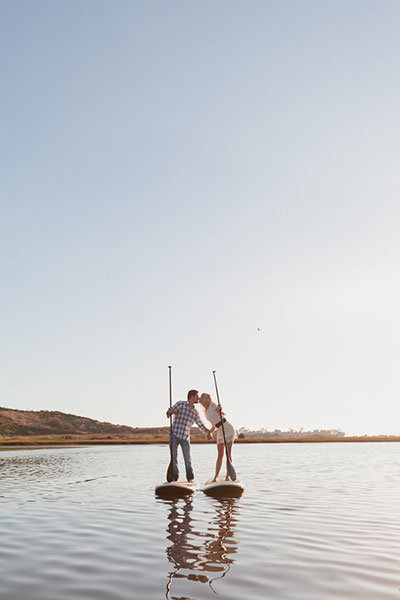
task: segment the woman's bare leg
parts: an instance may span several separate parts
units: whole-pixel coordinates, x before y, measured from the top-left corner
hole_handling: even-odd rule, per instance
[[[231,463],[232,463],[231,453],[232,451],[233,441],[229,441],[231,442],[227,442],[226,446],[227,450],[227,454]],[[228,469],[228,461],[227,464],[227,468],[226,479],[227,481],[230,480]]]
[[[222,465],[224,453],[224,443],[220,443],[222,444],[217,444],[217,453],[218,451],[216,465],[215,476],[213,480],[215,482],[217,479]]]

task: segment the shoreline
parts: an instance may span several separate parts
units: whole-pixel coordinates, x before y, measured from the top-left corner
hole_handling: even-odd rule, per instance
[[[98,437],[53,435],[55,436],[48,436],[4,437],[0,439],[0,449],[21,448],[62,447],[102,445],[169,445],[168,436],[162,435],[141,435],[125,437],[114,437],[110,438]],[[313,443],[360,443],[371,442],[375,443],[384,442],[400,442],[400,436],[377,435],[375,436],[356,436],[340,437],[336,438],[331,436],[304,436],[280,437],[274,438],[264,437],[236,439],[235,444],[280,444]],[[191,444],[215,444],[215,440],[208,440],[200,436],[193,435],[191,439]]]

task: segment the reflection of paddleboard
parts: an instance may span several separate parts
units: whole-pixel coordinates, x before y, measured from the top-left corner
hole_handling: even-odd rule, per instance
[[[194,482],[190,483],[184,480],[180,481],[166,482],[160,485],[155,488],[155,494],[162,498],[180,498],[191,495],[195,491],[196,483]]]
[[[209,480],[203,485],[202,491],[206,494],[213,497],[222,498],[239,497],[243,494],[244,486],[239,480],[231,481],[219,480],[216,482]]]

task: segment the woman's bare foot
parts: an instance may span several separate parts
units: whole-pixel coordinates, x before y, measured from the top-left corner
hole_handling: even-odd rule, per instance
[[[231,481],[231,480],[229,476],[230,475],[226,475],[225,481]]]
[[[215,476],[212,480],[212,482],[216,482],[217,480],[217,479]]]

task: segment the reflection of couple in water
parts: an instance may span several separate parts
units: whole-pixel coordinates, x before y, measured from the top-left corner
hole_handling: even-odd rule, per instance
[[[217,480],[222,465],[225,446],[224,442],[223,429],[225,434],[226,448],[230,462],[232,461],[231,454],[233,443],[236,436],[234,428],[226,419],[225,414],[220,406],[213,402],[209,394],[203,393],[200,398],[197,390],[190,390],[187,397],[187,401],[179,401],[167,410],[167,417],[174,415],[172,430],[171,446],[172,450],[173,479],[178,481],[179,475],[177,456],[178,445],[181,447],[185,463],[187,481],[193,481],[194,475],[191,461],[190,448],[190,428],[195,423],[211,440],[213,434],[216,434],[217,452],[217,458],[215,471],[215,475],[213,481]],[[204,413],[211,426],[207,429],[194,405],[200,403],[204,409]],[[228,463],[227,464],[226,480],[229,480]]]
[[[194,530],[192,522],[199,522],[191,519],[191,512],[193,508],[192,497],[183,499],[171,501],[171,507],[168,517],[169,521],[167,529],[169,539],[172,543],[166,550],[169,561],[173,564],[175,570],[169,573],[166,596],[170,599],[169,595],[172,579],[184,579],[206,583],[215,591],[212,584],[215,580],[225,576],[234,560],[231,555],[236,553],[238,543],[234,538],[234,529],[238,518],[239,506],[236,499],[229,499],[218,501],[216,513],[208,525],[206,533]],[[218,575],[212,577],[213,573]]]

